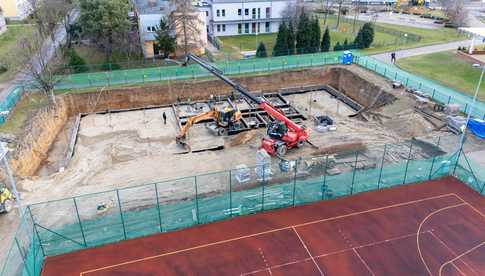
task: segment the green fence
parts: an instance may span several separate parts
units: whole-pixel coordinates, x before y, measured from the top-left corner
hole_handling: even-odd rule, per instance
[[[434,179],[449,175],[455,175],[483,194],[484,183],[473,172],[480,170],[471,164],[462,151],[458,153],[447,153],[441,150],[445,140],[449,146],[457,143],[456,139],[433,138],[426,140],[414,140],[403,143],[374,147],[355,152],[342,152],[336,154],[295,160],[284,163],[279,162],[262,166],[236,169],[120,189],[30,205],[24,214],[2,271],[0,275],[39,275],[44,257],[55,255],[148,235],[180,229],[192,226],[273,209],[298,205],[411,183]]]

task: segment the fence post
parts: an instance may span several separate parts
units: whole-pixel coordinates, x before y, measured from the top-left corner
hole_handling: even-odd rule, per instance
[[[451,100],[451,94],[448,99],[447,105],[448,104],[450,104]]]
[[[76,199],[77,198],[73,197],[73,202],[75,207],[76,213],[79,223],[82,236],[85,247],[87,247],[87,244],[83,228],[79,213],[78,207],[77,204]]]
[[[483,196],[483,192],[485,188],[485,181],[484,181],[480,191],[480,195],[481,193]]]
[[[123,214],[121,207],[121,203],[119,194],[119,190],[117,188],[116,190],[117,198],[118,202],[118,206],[119,208],[121,220],[123,228],[124,238],[126,241],[127,237],[126,232],[124,219]]]
[[[230,209],[230,217],[234,216],[233,215],[232,198],[232,171],[230,168],[229,173],[229,197],[230,207],[229,205]]]
[[[199,210],[198,197],[197,176],[194,177],[195,194],[196,211],[196,214],[197,224],[199,224]]]
[[[485,120],[485,112],[482,118],[482,120]]]
[[[413,145],[412,140],[410,144],[410,149],[406,164],[405,171],[404,179],[403,180],[403,184],[407,183],[406,182],[407,174],[408,169],[409,161],[411,157]]]
[[[297,174],[298,160],[295,160],[294,176],[293,187],[293,206],[295,206],[296,200],[295,201],[296,195],[296,184]]]
[[[452,174],[454,177],[456,170],[459,160],[459,158],[460,158],[463,145],[462,145],[459,150],[456,162],[455,163],[454,169],[453,170],[453,174]]]
[[[377,185],[377,189],[380,189],[380,184],[382,176],[384,162],[387,148],[387,144],[385,144],[384,147],[383,154],[381,162],[381,166],[379,174],[379,177]]]
[[[328,166],[328,155],[327,153],[326,158],[324,170],[323,182],[322,187],[322,200],[326,199],[325,198],[324,190],[323,188],[326,184],[326,174],[328,173],[326,173]],[[325,190],[326,192],[326,189]]]
[[[353,190],[355,178],[356,171],[358,159],[359,152],[358,151],[354,154],[356,155],[353,171],[351,187],[350,195],[352,195],[353,194]]]
[[[436,90],[437,89],[433,88],[431,99],[432,99],[433,101],[434,97]]]
[[[432,172],[433,172],[435,160],[436,158],[436,156],[433,156],[432,162],[429,174],[429,178],[428,178],[430,181],[433,174]],[[439,148],[441,136],[439,136],[438,139],[436,146]]]
[[[264,186],[265,180],[265,168],[266,164],[263,164],[262,167],[263,171],[262,172],[262,185],[261,192],[262,190],[261,206],[261,210],[264,211],[264,196],[265,190]]]
[[[22,260],[23,263],[25,268],[28,268],[28,266],[25,259],[26,257],[25,255],[24,257],[23,251],[22,253],[21,247],[16,237],[15,236],[14,240],[17,246],[18,250],[20,253]],[[27,273],[27,275],[31,276],[30,269],[26,269]]]
[[[466,112],[468,105],[468,104],[467,102],[464,109],[464,113],[468,113]]]
[[[157,207],[159,222],[160,228],[160,232],[163,232],[162,219],[160,207],[160,205],[158,191],[157,183],[154,183],[156,196],[157,200]]]
[[[383,73],[384,77],[386,77],[387,69],[388,68],[384,68],[384,75]]]
[[[422,86],[422,85],[421,81],[418,86],[418,90],[420,90]]]
[[[41,238],[36,226],[36,221],[35,223],[34,217],[31,210],[30,206],[28,206],[29,213],[31,217],[36,235],[39,241],[39,245],[41,249],[43,256],[47,256],[45,252],[44,247],[43,247]]]
[[[397,80],[397,75],[398,75],[397,71],[396,71],[394,79]]]
[[[406,80],[406,85],[404,86],[408,86],[409,81],[409,77],[407,77]]]

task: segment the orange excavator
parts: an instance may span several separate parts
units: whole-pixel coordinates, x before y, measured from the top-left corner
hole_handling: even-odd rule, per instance
[[[249,90],[225,76],[219,69],[212,65],[207,63],[203,60],[193,54],[189,53],[186,58],[185,65],[191,60],[197,63],[240,93],[249,100],[255,103],[269,115],[274,120],[269,123],[267,131],[268,137],[263,138],[261,147],[271,155],[284,156],[290,148],[301,147],[306,143],[312,144],[308,141],[309,135],[309,131],[303,126],[301,126],[285,116],[284,112],[276,108],[262,98],[254,96]]]
[[[176,138],[176,142],[181,145],[187,148],[188,146],[186,139],[189,129],[195,124],[202,121],[213,120],[216,122],[211,122],[206,124],[206,127],[214,133],[219,136],[223,136],[227,134],[227,131],[240,121],[241,117],[241,112],[238,110],[231,107],[226,107],[221,110],[214,108],[212,110],[190,117],[182,127],[180,133]]]

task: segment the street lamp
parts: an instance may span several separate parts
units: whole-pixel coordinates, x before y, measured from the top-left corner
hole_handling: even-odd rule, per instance
[[[460,140],[459,146],[459,150],[462,149],[469,121],[473,112],[479,91],[480,91],[481,84],[483,80],[485,73],[485,64],[482,64],[481,67],[482,67],[481,74],[479,81],[477,85],[475,93],[469,110],[462,133]]]

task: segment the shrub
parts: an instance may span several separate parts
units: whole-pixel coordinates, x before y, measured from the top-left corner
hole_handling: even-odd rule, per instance
[[[68,54],[69,61],[69,65],[75,73],[80,73],[85,72],[89,70],[84,59],[78,55],[74,49],[70,49],[67,54]]]
[[[120,70],[121,68],[121,66],[119,64],[115,63],[106,63],[108,64],[103,64],[101,67],[102,70],[105,71]]]

